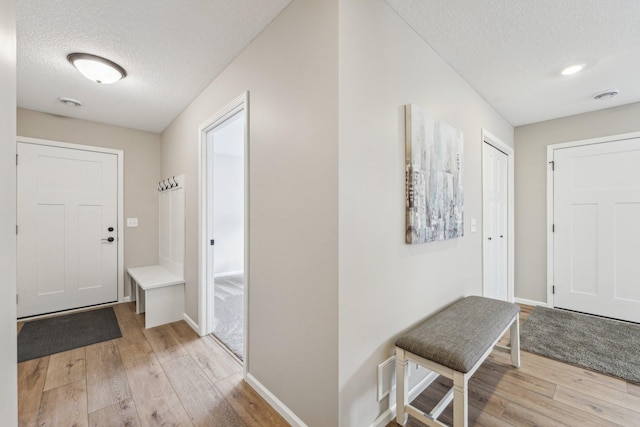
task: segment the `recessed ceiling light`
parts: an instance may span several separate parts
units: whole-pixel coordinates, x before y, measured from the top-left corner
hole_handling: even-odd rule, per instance
[[[101,84],[111,84],[116,82],[125,77],[127,74],[123,67],[107,59],[94,55],[83,53],[72,53],[67,56],[67,58],[71,64],[86,77],[91,80]]]
[[[617,95],[621,92],[617,89],[612,89],[596,94],[594,97],[595,100],[604,100],[612,98]]]
[[[82,106],[82,103],[81,102],[74,99],[68,98],[59,98],[59,101],[69,107],[78,107]]]
[[[575,74],[579,72],[584,68],[585,64],[576,64],[568,67],[562,70],[561,74],[564,76],[567,76]]]

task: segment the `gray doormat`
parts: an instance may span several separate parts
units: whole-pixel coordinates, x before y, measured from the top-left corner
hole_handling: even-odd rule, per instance
[[[640,325],[562,310],[545,308],[537,306],[521,327],[521,349],[557,360],[640,384]]]
[[[21,362],[117,338],[122,336],[113,307],[108,307],[100,309],[33,321],[25,323],[18,335],[18,362]]]

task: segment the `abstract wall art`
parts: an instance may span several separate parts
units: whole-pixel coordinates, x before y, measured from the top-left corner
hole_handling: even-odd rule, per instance
[[[414,105],[407,105],[405,109],[406,129],[406,167],[405,171],[406,209],[406,243],[414,244],[460,237],[463,236],[463,219],[464,215],[462,171],[463,161],[463,132],[426,114]]]

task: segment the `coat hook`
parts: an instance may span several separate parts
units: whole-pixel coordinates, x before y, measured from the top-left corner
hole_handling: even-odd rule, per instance
[[[169,188],[168,182],[167,184],[165,179],[164,181],[163,179],[163,187],[164,185],[163,189],[166,190]]]
[[[174,175],[173,178],[174,185],[171,186],[174,187],[178,187],[179,185],[176,180]]]
[[[161,192],[162,190],[161,182],[159,180],[158,185],[158,192]]]

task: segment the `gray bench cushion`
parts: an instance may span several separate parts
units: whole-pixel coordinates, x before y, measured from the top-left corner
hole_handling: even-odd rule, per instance
[[[463,373],[469,372],[487,350],[511,322],[520,309],[516,304],[482,297],[472,296],[458,301],[434,315],[395,341],[396,346],[424,358]]]

